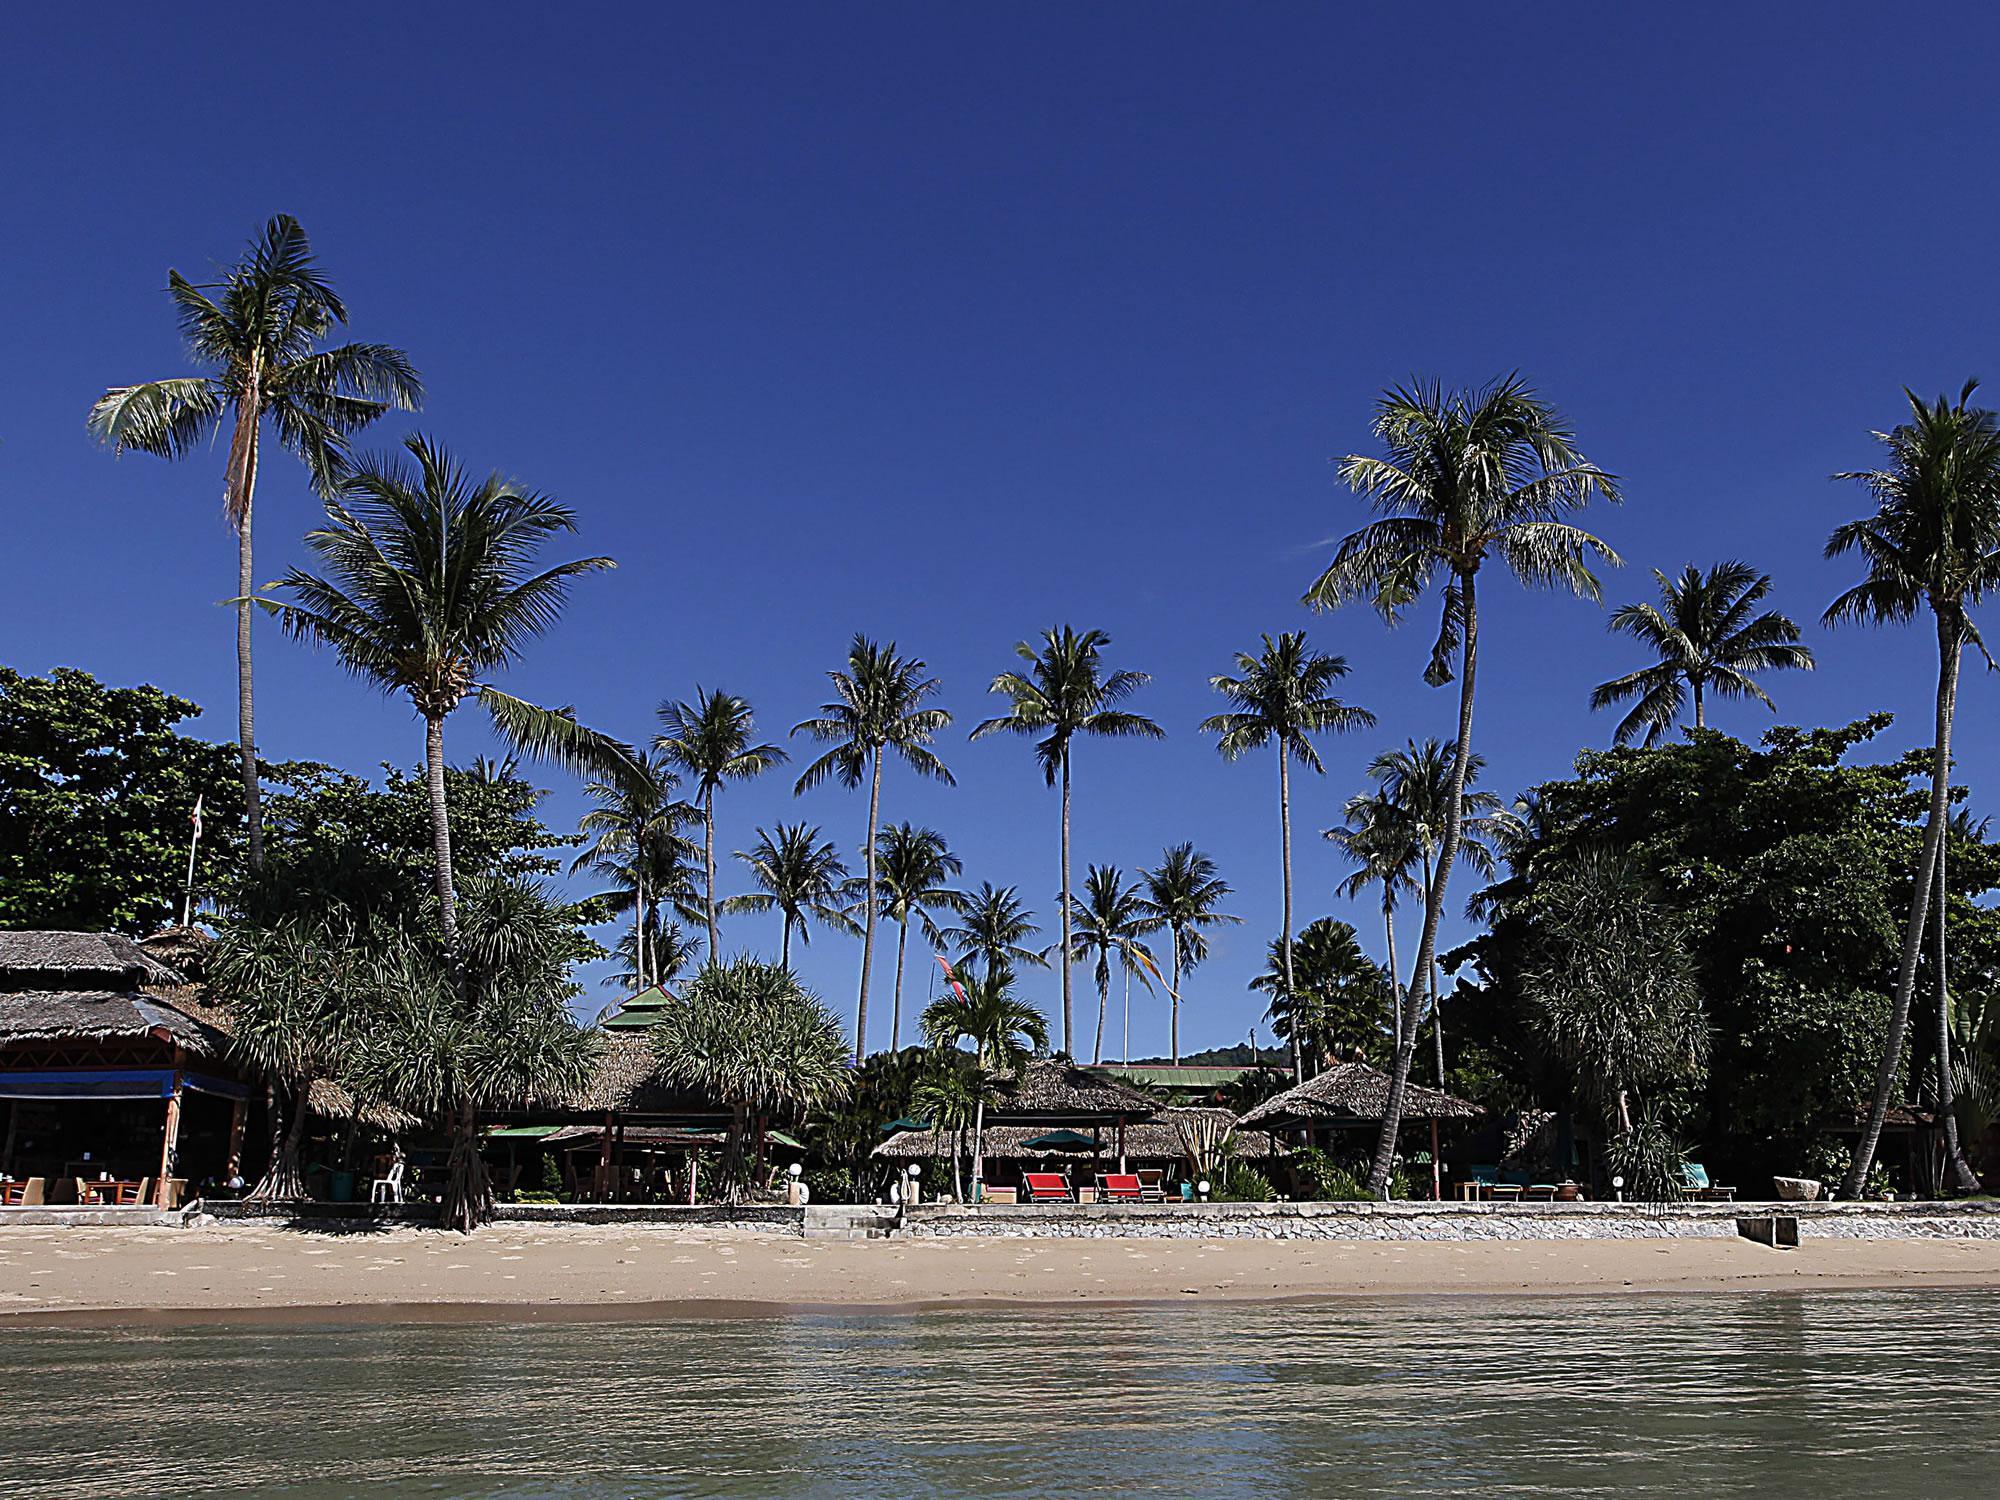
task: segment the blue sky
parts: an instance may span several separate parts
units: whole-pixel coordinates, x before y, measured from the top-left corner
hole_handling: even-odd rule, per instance
[[[1077,758],[1076,859],[1136,867],[1190,837],[1218,858],[1246,919],[1189,985],[1188,1046],[1242,1039],[1260,1010],[1243,988],[1278,920],[1275,774],[1267,760],[1225,766],[1194,726],[1217,706],[1206,680],[1262,632],[1301,627],[1354,665],[1348,692],[1382,727],[1325,745],[1329,777],[1297,786],[1299,921],[1332,910],[1375,936],[1374,912],[1333,900],[1340,865],[1318,838],[1378,748],[1450,727],[1453,700],[1419,682],[1429,615],[1393,634],[1363,610],[1313,618],[1297,602],[1330,541],[1365,518],[1331,461],[1362,448],[1376,391],[1413,373],[1468,384],[1517,367],[1564,407],[1589,454],[1624,477],[1628,503],[1588,518],[1631,564],[1606,582],[1611,603],[1651,595],[1650,569],[1738,555],[1777,575],[1777,603],[1808,622],[1852,575],[1819,546],[1864,500],[1825,476],[1872,461],[1868,430],[1896,421],[1904,382],[1931,393],[1991,369],[1999,318],[1985,272],[2000,220],[1986,172],[1998,142],[1990,79],[2000,22],[1968,9],[1944,32],[1861,7],[1436,9],[1132,6],[409,7],[390,13],[124,14],[113,28],[52,8],[11,18],[9,69],[0,479],[14,561],[0,603],[0,660],[158,683],[204,702],[217,739],[231,727],[233,549],[219,511],[220,451],[173,465],[95,450],[81,418],[105,384],[183,371],[163,279],[227,262],[272,211],[297,214],[352,308],[354,335],[406,346],[432,392],[420,422],[474,467],[503,469],[579,508],[583,549],[618,558],[507,684],[627,737],[650,736],[657,702],[710,683],[750,697],[771,732],[808,715],[857,628],[928,658],[967,729],[1015,641],[1063,620],[1112,633],[1111,663],[1155,674],[1136,704],[1171,730],[1166,744],[1084,744]],[[1489,587],[1477,742],[1498,791],[1557,776],[1614,723],[1587,710],[1588,687],[1637,663],[1590,604]],[[1023,743],[952,735],[953,791],[891,775],[883,811],[943,829],[976,880],[1016,884],[1053,919],[1057,810]],[[265,754],[361,766],[420,758],[412,715],[266,630],[260,639],[259,728]],[[1772,681],[1785,722],[1842,722],[1881,706],[1899,714],[1883,753],[1925,736],[1932,666],[1925,632],[1819,631],[1822,671]],[[724,847],[748,847],[756,824],[805,816],[858,846],[866,805],[835,787],[796,801],[777,775],[721,799]],[[274,459],[259,488],[260,575],[277,577],[316,511],[296,466]],[[1962,765],[1979,805],[1994,693],[1977,672],[1961,704]],[[850,1015],[858,948],[829,937],[806,951],[805,976]],[[1164,1043],[1159,1003],[1135,1004],[1134,1051]],[[492,748],[469,713],[449,730],[455,760]],[[775,943],[775,923],[732,922],[724,945]],[[575,788],[553,774],[552,820],[574,819]],[[1761,732],[1764,710],[1733,707],[1720,726]]]

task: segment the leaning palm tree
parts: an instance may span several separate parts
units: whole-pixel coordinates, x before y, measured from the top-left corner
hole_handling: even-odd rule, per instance
[[[961,1042],[970,1043],[974,1051],[976,1091],[971,1196],[975,1203],[983,1197],[983,1131],[986,1100],[997,1075],[1021,1073],[1034,1053],[1047,1047],[1047,1026],[1041,1012],[1012,995],[1012,972],[1003,965],[963,982],[953,981],[953,993],[941,996],[926,1007],[918,1024],[930,1044],[941,1051],[958,1049]]]
[[[925,676],[925,662],[897,655],[894,641],[883,647],[858,634],[851,643],[846,670],[828,672],[838,697],[822,706],[820,717],[805,720],[793,728],[832,746],[802,771],[794,790],[799,794],[833,776],[852,789],[867,781],[870,788],[868,832],[865,847],[864,939],[855,1035],[855,1058],[864,1057],[877,906],[878,861],[876,841],[885,755],[892,752],[919,774],[953,785],[951,773],[929,745],[952,718],[946,709],[922,706],[940,688],[937,679]]]
[[[223,485],[224,514],[237,539],[238,571],[236,638],[239,703],[238,736],[244,786],[248,860],[252,871],[262,868],[261,800],[255,752],[251,632],[253,590],[252,507],[264,424],[281,446],[305,463],[314,488],[330,496],[347,460],[349,439],[393,407],[411,411],[421,402],[422,384],[404,352],[386,345],[354,342],[321,349],[327,334],[347,321],[346,306],[315,265],[307,238],[295,219],[279,214],[218,284],[196,284],[170,270],[168,289],[192,357],[210,373],[111,388],[92,406],[89,431],[116,451],[131,449],[175,460],[230,422],[231,435]]]
[[[1008,671],[996,675],[988,690],[1010,699],[1009,712],[976,725],[970,737],[977,739],[1003,730],[1038,737],[1035,750],[1049,786],[1061,788],[1060,890],[1063,1051],[1071,1053],[1073,1031],[1070,851],[1072,742],[1077,735],[1164,738],[1164,731],[1150,719],[1117,707],[1149,680],[1147,673],[1126,670],[1104,673],[1101,652],[1111,639],[1103,632],[1062,626],[1044,632],[1040,651],[1026,642],[1017,643],[1016,653],[1030,665],[1027,673]]]
[[[1368,599],[1392,625],[1440,574],[1444,582],[1441,622],[1424,678],[1434,686],[1459,678],[1458,730],[1452,784],[1413,972],[1425,973],[1433,961],[1446,890],[1462,839],[1463,771],[1470,763],[1479,620],[1476,583],[1481,566],[1494,557],[1529,586],[1560,587],[1596,601],[1601,593],[1588,559],[1619,560],[1607,544],[1563,519],[1593,498],[1618,499],[1615,479],[1586,461],[1556,409],[1512,375],[1480,391],[1446,393],[1437,383],[1390,390],[1379,401],[1373,427],[1386,455],[1347,457],[1342,478],[1386,514],[1346,538],[1305,597],[1315,608]],[[1376,1195],[1387,1191],[1416,1035],[1414,1024],[1404,1025],[1368,1186]],[[1406,1020],[1414,1003],[1415,985],[1405,996]]]
[[[1137,972],[1150,990],[1145,967],[1153,963],[1151,952],[1142,939],[1159,925],[1146,906],[1141,881],[1126,883],[1118,867],[1094,865],[1088,867],[1084,887],[1074,902],[1072,923],[1080,956],[1095,954],[1093,973],[1100,999],[1092,1061],[1094,1066],[1103,1062],[1103,1042],[1114,956],[1127,975]]]
[[[964,969],[976,963],[982,973],[991,976],[1018,968],[1046,966],[1046,951],[1026,946],[1041,932],[1014,887],[999,887],[983,881],[977,891],[968,894],[957,908],[959,924],[940,930],[940,940],[957,951],[957,966]]]
[[[1355,868],[1336,886],[1337,895],[1354,900],[1372,886],[1380,888],[1388,974],[1391,984],[1392,1037],[1400,1045],[1403,1016],[1394,917],[1400,899],[1421,890],[1416,874],[1423,854],[1412,817],[1378,788],[1375,792],[1351,797],[1345,806],[1344,825],[1323,831],[1323,837],[1340,849]]]
[[[1205,960],[1209,951],[1204,929],[1227,923],[1240,923],[1242,919],[1215,909],[1232,894],[1231,887],[1218,876],[1215,862],[1189,841],[1165,848],[1160,866],[1140,872],[1145,886],[1144,901],[1150,918],[1171,933],[1170,1046],[1173,1063],[1179,1064],[1178,1022],[1184,975]]]
[[[1281,825],[1282,942],[1288,966],[1293,942],[1290,794],[1289,766],[1294,759],[1317,775],[1325,771],[1311,737],[1324,732],[1344,732],[1374,724],[1373,714],[1345,703],[1329,691],[1349,671],[1344,657],[1316,653],[1308,646],[1304,632],[1285,632],[1275,640],[1266,633],[1261,654],[1237,653],[1238,676],[1220,674],[1210,678],[1211,686],[1235,705],[1234,710],[1205,719],[1201,729],[1219,735],[1218,751],[1228,761],[1270,744],[1276,745],[1279,774]],[[1301,1039],[1294,1030],[1292,1044],[1294,1075],[1301,1078]]]
[[[1825,549],[1830,558],[1858,551],[1868,568],[1866,578],[1834,600],[1824,621],[1909,622],[1927,609],[1936,625],[1938,660],[1931,795],[1875,1094],[1843,1188],[1848,1197],[1858,1196],[1871,1167],[1901,1065],[1929,908],[1937,880],[1949,814],[1951,739],[1962,653],[1968,643],[1985,650],[1968,608],[2000,584],[2000,425],[1992,411],[1969,405],[1977,382],[1967,382],[1955,403],[1941,396],[1931,404],[1906,391],[1911,417],[1891,432],[1874,434],[1887,451],[1887,464],[1880,470],[1837,475],[1864,485],[1877,503],[1875,513],[1837,527]],[[1976,1179],[1954,1152],[1954,1177],[1960,1188],[1977,1187]],[[1951,1076],[1946,1068],[1940,1105],[1951,1119]]]
[[[1454,777],[1454,752],[1433,737],[1420,742],[1408,740],[1403,748],[1380,753],[1370,762],[1366,773],[1377,783],[1380,795],[1398,810],[1403,828],[1414,837],[1424,891],[1431,888],[1440,831],[1449,815]],[[1492,845],[1501,804],[1496,794],[1473,788],[1485,766],[1484,756],[1471,754],[1459,792],[1461,837],[1459,859],[1483,879],[1492,879],[1496,866]],[[1436,954],[1428,971],[1411,976],[1411,990],[1429,999],[1438,1087],[1445,1087],[1444,1051]]]
[[[1705,729],[1705,697],[1711,690],[1724,697],[1752,697],[1775,709],[1775,705],[1751,674],[1782,669],[1811,670],[1815,662],[1810,648],[1799,644],[1799,627],[1775,609],[1752,614],[1771,590],[1771,578],[1738,561],[1725,561],[1704,573],[1691,563],[1676,580],[1654,569],[1661,605],[1634,603],[1613,612],[1608,628],[1632,636],[1657,656],[1653,664],[1597,686],[1590,697],[1593,710],[1635,698],[1639,700],[1615,730],[1614,742],[1622,746],[1644,731],[1644,745],[1653,746],[1679,719],[1688,695],[1692,696],[1694,729]]]
[[[484,705],[498,734],[517,751],[557,761],[584,774],[636,775],[632,750],[578,724],[567,710],[542,709],[481,680],[515,663],[528,642],[556,623],[574,578],[615,565],[605,556],[541,567],[538,554],[551,538],[576,530],[573,510],[495,474],[475,483],[445,451],[414,435],[404,444],[415,465],[374,457],[364,458],[341,483],[339,497],[328,502],[328,523],[304,539],[325,573],[291,569],[278,586],[289,599],[259,599],[293,637],[330,647],[349,670],[386,694],[406,694],[424,722],[436,889],[446,952],[457,961],[458,929],[445,784],[444,723],[469,697]]]
[[[809,943],[812,922],[849,934],[857,932],[843,892],[848,872],[834,845],[821,837],[821,828],[803,823],[789,825],[777,824],[775,834],[759,826],[756,846],[735,856],[746,864],[760,890],[730,898],[721,905],[727,913],[779,911],[783,919],[780,966],[789,971],[793,932],[797,932],[802,943]]]
[[[906,822],[882,828],[878,835],[877,894],[881,915],[897,924],[898,932],[892,1011],[891,1051],[900,1050],[900,1027],[908,931],[913,919],[917,921],[924,938],[937,945],[945,941],[932,913],[953,913],[961,910],[966,896],[947,884],[962,872],[962,864],[938,832]],[[853,893],[865,900],[864,891]]]
[[[693,809],[675,796],[679,780],[662,756],[635,754],[631,772],[623,777],[597,776],[586,783],[585,794],[594,805],[579,819],[579,832],[589,840],[570,864],[572,874],[587,868],[630,878],[633,921],[633,950],[638,956],[637,988],[644,989],[657,980],[646,971],[651,948],[646,936],[653,927],[662,886],[648,879],[671,843],[680,846],[672,855],[684,855],[687,844],[678,831],[693,815]]]
[[[750,704],[738,696],[697,687],[694,702],[664,701],[657,712],[663,731],[656,737],[654,748],[695,781],[704,831],[703,860],[706,877],[705,918],[711,963],[719,956],[717,881],[715,850],[715,794],[727,780],[748,780],[787,759],[786,751],[773,744],[754,744],[754,715]]]

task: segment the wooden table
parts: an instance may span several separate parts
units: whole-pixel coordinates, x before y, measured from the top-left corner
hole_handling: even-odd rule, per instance
[[[135,1206],[140,1204],[140,1191],[144,1184],[140,1179],[78,1179],[80,1186],[80,1198],[90,1204],[117,1206]]]

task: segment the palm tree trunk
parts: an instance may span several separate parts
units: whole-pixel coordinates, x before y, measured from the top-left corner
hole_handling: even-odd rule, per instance
[[[864,952],[860,981],[855,1039],[855,1059],[858,1064],[866,1055],[866,1028],[876,917],[877,877],[877,827],[883,764],[882,750],[878,745],[873,754],[868,830],[865,845],[866,882],[866,910],[864,920]]]
[[[1705,728],[1704,698],[1704,685],[1698,676],[1692,682],[1692,693],[1694,712],[1694,728],[1698,730]]]
[[[1951,1070],[1951,1010],[1948,981],[1946,847],[1941,845],[1938,860],[1935,921],[1936,941],[1934,962],[1937,976],[1937,1020],[1938,1112],[1942,1127],[1946,1162],[1955,1189],[1962,1193],[1977,1193],[1982,1186],[1965,1158],[1955,1112],[1955,1090]]]
[[[645,887],[643,875],[639,874],[638,860],[640,856],[635,849],[635,971],[638,989],[642,991],[648,988],[647,948],[645,919],[646,915]]]
[[[1468,573],[1458,575],[1462,619],[1459,725],[1446,812],[1446,825],[1435,872],[1426,888],[1425,915],[1411,984],[1407,990],[1389,1092],[1368,1183],[1372,1196],[1386,1198],[1395,1159],[1406,1090],[1416,1042],[1416,977],[1428,972],[1434,960],[1446,889],[1460,844],[1464,789],[1471,748],[1478,639],[1475,575]]]
[[[1441,1092],[1445,1086],[1445,1071],[1441,1014],[1441,1001],[1436,954],[1426,976],[1426,981],[1432,1014],[1437,1084]],[[1427,889],[1432,879],[1431,857],[1427,847],[1423,854],[1425,882]]]
[[[1403,992],[1400,981],[1393,923],[1393,906],[1386,900],[1383,907],[1385,927],[1385,937],[1392,991],[1391,998],[1392,1024],[1395,1046],[1400,1047],[1402,1019]]]
[[[1103,1039],[1108,1006],[1109,968],[1108,962],[1100,974],[1098,983],[1100,1003],[1096,1026],[1093,1056],[1093,1066],[1102,1064]]]
[[[1072,934],[1070,887],[1071,787],[1069,753],[1064,747],[1061,764],[1061,827],[1060,854],[1061,950],[1063,1029],[1063,1051],[1066,1056],[1073,1056],[1073,1020],[1071,964]]]
[[[1937,692],[1931,799],[1904,937],[1903,950],[1874,1097],[1842,1191],[1849,1200],[1861,1197],[1893,1097],[1902,1059],[1930,899],[1936,883],[1949,804],[1949,757],[1963,635],[1957,616],[1946,613],[1938,618],[1940,661]]]
[[[1296,1002],[1293,959],[1292,870],[1289,804],[1289,775],[1286,740],[1280,735],[1277,742],[1280,778],[1282,883],[1282,944],[1284,979],[1288,998]],[[1294,1085],[1304,1082],[1302,1030],[1295,1011],[1290,1036]]]
[[[900,1051],[900,1016],[904,977],[908,924],[908,916],[906,912],[900,921],[892,1005],[892,1052]]]
[[[789,956],[793,923],[793,916],[788,910],[783,917],[781,944],[781,968],[790,971]]]
[[[983,1136],[986,1081],[986,1048],[983,1042],[977,1047],[975,1085],[979,1092],[976,1100],[971,1170],[972,1200],[976,1202],[983,1200]]]
[[[1176,925],[1171,931],[1173,947],[1172,966],[1173,979],[1170,1010],[1170,1054],[1173,1063],[1178,1067],[1180,1060],[1178,1033],[1178,1021],[1180,1005],[1182,972],[1181,963],[1181,929]]]
[[[458,931],[446,786],[442,716],[426,716],[426,774],[432,827],[435,886],[440,905],[441,925],[446,956],[455,980],[460,978]]]
[[[710,963],[720,963],[716,897],[716,868],[714,852],[714,789],[712,785],[704,788],[703,803],[704,835],[704,861],[706,877],[705,911]]]
[[[236,643],[239,698],[238,742],[242,770],[248,865],[254,873],[263,869],[263,844],[261,822],[261,791],[255,746],[252,653],[252,596],[255,586],[252,540],[252,510],[257,470],[261,411],[261,355],[253,355],[251,370],[239,400],[226,481],[226,504],[238,540],[238,589],[236,607]]]

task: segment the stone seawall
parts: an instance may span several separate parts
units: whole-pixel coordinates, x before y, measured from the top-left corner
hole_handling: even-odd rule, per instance
[[[806,1209],[779,1204],[736,1205],[504,1203],[495,1206],[494,1222],[551,1225],[613,1225],[653,1228],[727,1229],[772,1234],[802,1234]],[[439,1214],[435,1204],[368,1204],[323,1202],[277,1203],[211,1200],[189,1205],[187,1215],[206,1214],[222,1221],[279,1222],[302,1228],[359,1229],[389,1225],[434,1226]]]
[[[1734,1238],[1739,1218],[1794,1216],[1806,1238],[2000,1238],[2000,1203],[1685,1203],[1661,1205],[1582,1203],[1529,1204],[1398,1202],[1394,1203],[1226,1203],[1147,1205],[922,1205],[905,1209],[898,1234],[914,1237],[1265,1239],[1369,1241],[1469,1241],[1593,1239]]]

